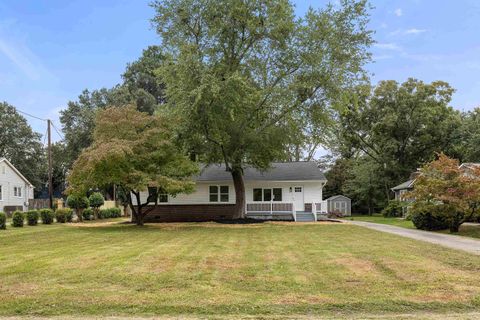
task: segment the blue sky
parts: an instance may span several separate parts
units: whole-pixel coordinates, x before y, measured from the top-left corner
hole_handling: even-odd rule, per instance
[[[84,88],[93,89],[112,86],[118,83],[127,63],[139,57],[143,48],[152,44],[158,44],[159,40],[149,22],[154,12],[148,5],[149,1],[137,0],[84,0],[80,1],[52,0],[47,1],[29,0],[1,0],[0,5],[0,101],[6,101],[20,109],[43,118],[52,118],[58,125],[58,111],[66,106],[67,101],[76,99]],[[445,80],[457,89],[451,106],[466,111],[480,105],[480,16],[480,1],[474,0],[440,1],[414,0],[389,1],[376,0],[372,4],[370,28],[376,31],[374,37],[377,42],[372,48],[375,62],[367,66],[372,75],[373,83],[385,79],[403,81],[411,76],[426,81]],[[303,14],[309,6],[316,8],[322,7],[327,1],[309,1],[295,0],[297,14]],[[45,125],[40,121],[28,118],[31,124],[38,132],[45,133]]]

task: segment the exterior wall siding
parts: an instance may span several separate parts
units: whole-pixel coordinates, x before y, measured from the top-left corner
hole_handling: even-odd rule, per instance
[[[146,222],[200,221],[207,221],[227,219],[232,219],[234,211],[235,197],[235,192],[233,183],[229,181],[224,182],[201,182],[197,183],[195,191],[190,194],[180,194],[174,197],[169,195],[168,203],[159,203],[158,206],[145,217]],[[258,206],[266,202],[253,202],[253,188],[260,188],[264,189],[271,188],[282,188],[282,202],[272,202],[286,210],[290,208],[294,198],[294,188],[301,186],[303,189],[303,202],[307,204],[306,209],[311,208],[311,203],[318,203],[322,202],[322,194],[323,182],[319,181],[303,181],[293,182],[282,181],[278,182],[270,181],[250,181],[245,183],[247,203],[253,203]],[[229,186],[229,202],[209,202],[209,187],[213,185],[220,186]],[[145,203],[148,197],[148,192],[145,191],[140,194],[141,203]],[[292,220],[292,214],[285,214],[285,216],[278,216],[278,220]],[[134,205],[136,205],[135,197],[134,200]]]
[[[28,185],[8,164],[4,162],[0,162],[0,184],[2,187],[2,197],[0,201],[0,211],[4,211],[4,207],[10,207],[14,206],[18,207],[22,207],[25,212],[28,208],[29,199],[33,199],[33,188]],[[14,187],[21,187],[22,191],[21,197],[14,196]],[[3,173],[3,168],[5,168],[5,173]]]
[[[169,195],[168,203],[160,203],[160,206],[194,204],[209,204],[213,205],[230,204],[235,204],[235,192],[233,182],[202,182],[196,184],[196,190],[190,194],[179,194],[174,197]],[[298,182],[283,182],[261,181],[254,182],[245,182],[246,194],[246,202],[253,202],[253,188],[282,188],[282,202],[293,202],[293,189],[295,186],[299,186],[303,187],[304,203],[318,203],[322,201],[322,194],[323,182],[317,182],[304,181]],[[229,202],[209,202],[209,185],[225,186],[229,186]],[[141,203],[145,203],[148,197],[148,192],[144,191],[140,193],[140,199]],[[135,199],[133,196],[133,204],[137,204]]]

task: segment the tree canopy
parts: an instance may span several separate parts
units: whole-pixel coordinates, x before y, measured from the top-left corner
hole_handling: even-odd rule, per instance
[[[148,200],[144,203],[141,202],[140,193],[154,187],[153,195],[158,195],[160,190],[172,195],[194,191],[194,184],[190,178],[199,171],[197,165],[189,160],[179,148],[174,143],[173,119],[157,115],[151,115],[138,111],[135,105],[124,107],[110,107],[97,113],[93,144],[82,152],[75,162],[68,178],[70,193],[84,194],[89,190],[111,185],[116,185],[124,191],[128,198],[129,203],[137,224],[142,225],[144,216],[148,213],[150,209],[144,210],[145,207],[158,201],[158,196]]]
[[[14,107],[3,101],[0,105],[0,157],[4,157],[12,163],[36,188],[41,188],[44,182],[42,179],[46,168],[45,154],[41,140],[41,134],[34,132],[24,117],[18,113]]]

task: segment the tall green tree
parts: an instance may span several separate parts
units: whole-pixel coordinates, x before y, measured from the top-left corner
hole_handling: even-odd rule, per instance
[[[66,109],[60,112],[60,121],[62,124],[62,130],[64,134],[66,147],[66,152],[68,159],[68,167],[70,167],[84,149],[90,146],[93,141],[93,134],[96,112],[104,108],[111,103],[110,95],[113,93],[108,89],[104,88],[96,91],[83,90],[77,101],[69,101]]]
[[[478,107],[473,110],[463,113],[462,118],[462,125],[459,130],[458,135],[458,140],[452,153],[463,162],[480,162],[480,107]]]
[[[34,132],[24,117],[18,113],[14,107],[5,102],[0,103],[0,157],[4,157],[12,163],[38,190],[45,181],[42,179],[46,170],[45,164],[46,164],[44,149],[41,140],[41,134]]]
[[[358,213],[365,213],[372,214],[387,204],[383,187],[385,184],[385,177],[379,173],[384,169],[381,166],[369,157],[363,156],[365,157],[360,157],[350,162],[350,166],[347,170],[348,179],[344,183],[342,189],[345,195],[346,195],[352,199],[352,210]]]
[[[68,177],[69,187],[68,192],[72,194],[85,194],[90,190],[112,185],[117,185],[127,197],[133,215],[138,225],[143,225],[145,216],[156,206],[146,207],[158,203],[159,189],[171,195],[191,192],[194,188],[194,182],[189,178],[198,172],[198,166],[189,160],[174,142],[174,120],[157,115],[151,115],[138,111],[135,105],[126,107],[111,107],[99,112],[96,118],[93,144],[84,150],[76,161]],[[145,202],[141,202],[140,192],[148,190],[150,195]]]
[[[401,85],[395,81],[381,81],[376,87],[364,86],[357,87],[354,93],[348,96],[342,103],[346,106],[339,119],[340,142],[343,149],[355,149],[375,162],[378,168],[377,175],[383,176],[382,183],[377,187],[383,189],[387,199],[389,195],[389,188],[407,178],[409,174],[424,163],[433,159],[436,152],[447,150],[451,148],[457,143],[456,132],[461,125],[460,114],[449,106],[449,102],[454,91],[447,83],[439,81],[428,84],[415,79],[409,79]]]
[[[356,83],[364,74],[362,67],[370,58],[367,48],[372,43],[371,34],[366,28],[368,20],[366,1],[341,1],[339,8],[330,5],[321,10],[310,9],[302,19],[295,17],[293,4],[287,0],[273,1],[256,0],[252,1],[221,0],[215,1],[165,0],[152,3],[157,13],[153,21],[161,40],[166,60],[157,73],[166,85],[166,111],[175,114],[182,120],[179,133],[190,149],[202,155],[202,160],[208,163],[224,163],[227,171],[231,172],[236,194],[236,217],[243,217],[245,210],[245,190],[243,172],[247,166],[263,169],[268,169],[272,161],[289,157],[287,150],[293,144],[300,144],[302,125],[318,128],[325,125],[324,116],[341,90]]]

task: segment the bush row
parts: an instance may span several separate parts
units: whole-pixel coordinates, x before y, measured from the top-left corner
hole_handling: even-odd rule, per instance
[[[23,227],[26,219],[26,221],[29,226],[33,226],[37,225],[39,220],[41,220],[43,224],[53,224],[56,218],[58,223],[72,222],[73,212],[71,209],[66,208],[64,209],[59,209],[55,212],[50,209],[30,210],[26,212],[15,211],[12,216],[12,227]],[[0,212],[0,229],[6,229],[6,215],[2,212]]]
[[[98,211],[98,219],[103,219],[116,218],[121,217],[121,212],[120,208],[110,208],[108,209],[103,209]],[[88,208],[83,211],[82,215],[84,220],[94,220],[95,215],[94,214],[94,209],[90,208]]]
[[[37,225],[39,220],[41,220],[43,224],[51,224],[55,222],[60,223],[72,222],[73,216],[73,210],[69,208],[65,208],[61,209],[57,209],[55,212],[50,209],[30,210],[26,212],[15,211],[12,216],[12,227],[24,227],[25,220],[29,226],[33,226]],[[110,208],[108,209],[103,209],[98,211],[98,218],[103,219],[116,218],[121,217],[121,208]],[[94,218],[93,208],[88,208],[83,211],[83,218],[87,220],[93,220]],[[0,212],[0,230],[6,229],[6,222],[7,218],[6,213]]]

